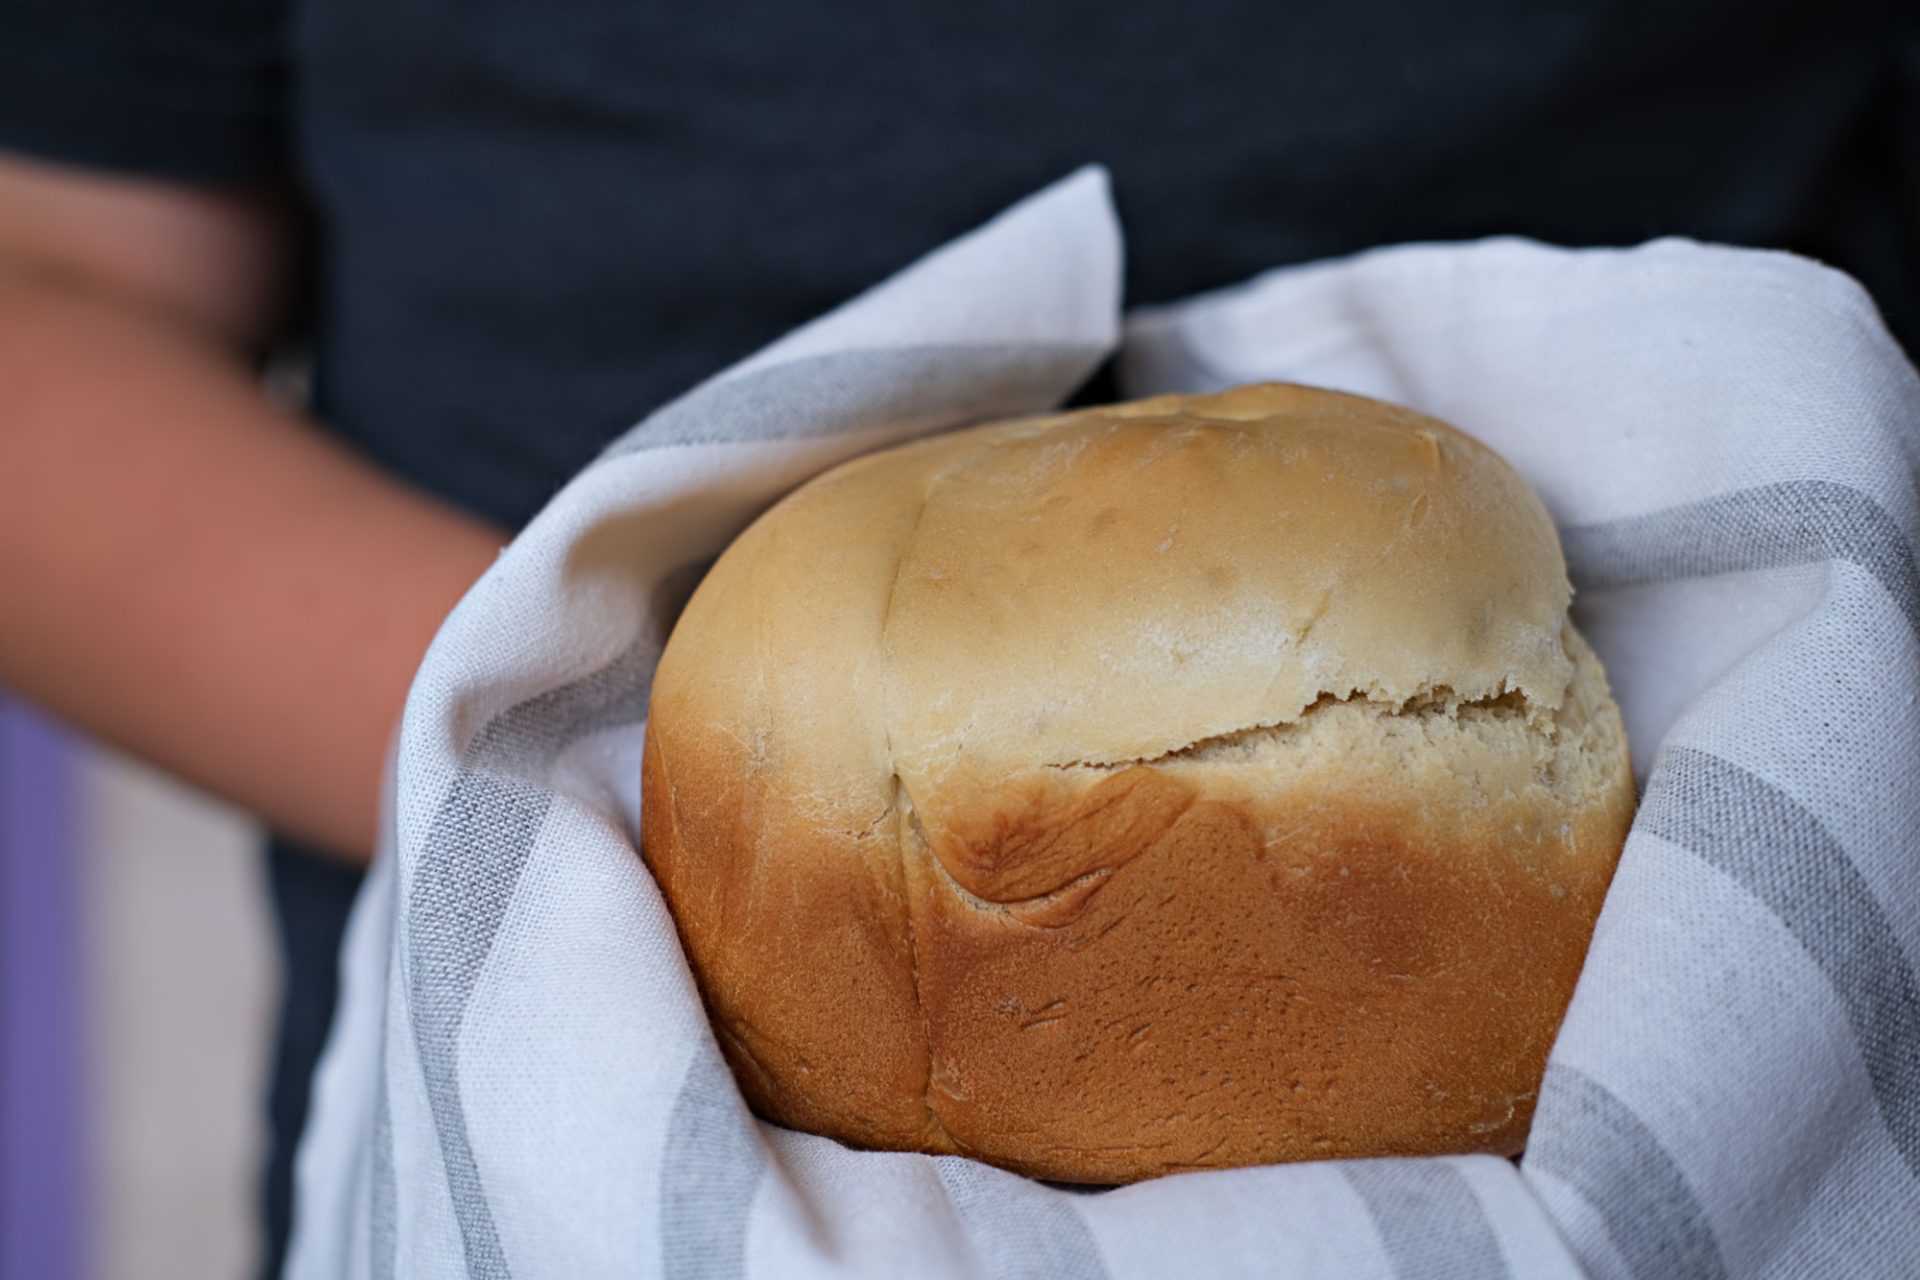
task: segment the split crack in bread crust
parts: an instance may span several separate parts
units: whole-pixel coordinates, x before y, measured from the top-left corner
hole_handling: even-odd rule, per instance
[[[644,766],[643,843],[736,1078],[763,1117],[866,1147],[964,1153],[1050,1180],[1122,1182],[1175,1170],[1321,1157],[1516,1150],[1634,805],[1624,734],[1598,662],[1565,617],[1571,594],[1551,521],[1527,486],[1495,453],[1446,425],[1374,400],[1267,384],[972,428],[859,458],[801,487],[741,534],[694,594],[665,651],[653,687]]]

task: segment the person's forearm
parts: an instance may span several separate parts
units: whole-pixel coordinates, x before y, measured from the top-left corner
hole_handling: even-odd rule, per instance
[[[0,681],[86,729],[255,812],[273,826],[357,858],[371,850],[384,749],[414,670],[440,620],[504,542],[497,530],[392,481],[265,397],[237,359],[162,316],[69,285],[0,275]]]

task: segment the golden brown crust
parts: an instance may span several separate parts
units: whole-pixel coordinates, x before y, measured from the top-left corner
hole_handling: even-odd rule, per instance
[[[1374,402],[1284,386],[975,429],[858,460],[791,495],[737,541],[693,598],[656,675],[645,759],[643,841],[736,1077],[761,1115],[867,1147],[969,1153],[1039,1177],[1113,1183],[1180,1169],[1335,1156],[1516,1149],[1632,811],[1624,735],[1597,662],[1564,619],[1568,592],[1550,522],[1504,462],[1450,428]]]
[[[699,784],[679,789],[650,723],[643,774],[643,849],[669,905],[722,1046],[747,1097],[757,1110],[793,1125],[874,1147],[911,1146],[924,1127],[925,1032],[914,989],[904,889],[885,869],[898,860],[867,861],[861,845],[891,839],[892,832],[800,830],[780,820],[751,791],[748,763],[723,749],[687,771]],[[773,850],[807,851],[815,863],[807,874],[738,874],[741,860],[775,856]]]

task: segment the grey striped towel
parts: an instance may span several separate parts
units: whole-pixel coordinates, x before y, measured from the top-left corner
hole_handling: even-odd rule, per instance
[[[1099,170],[1077,173],[633,427],[561,493],[451,615],[420,670],[397,743],[388,840],[358,904],[343,956],[344,995],[299,1160],[293,1277],[1035,1277],[1094,1280],[1179,1276],[1654,1277],[1920,1276],[1920,574],[1920,385],[1864,294],[1843,276],[1789,256],[1665,241],[1630,250],[1571,252],[1519,241],[1392,249],[1278,274],[1120,322],[1118,232]],[[1449,419],[1494,444],[1534,482],[1562,527],[1585,631],[1605,659],[1625,712],[1646,796],[1547,1075],[1527,1156],[1324,1163],[1187,1175],[1079,1196],[958,1159],[857,1152],[755,1121],[718,1056],[660,899],[636,854],[639,742],[664,606],[743,525],[785,490],[842,458],[916,434],[1053,405],[1116,346],[1129,395],[1280,377],[1379,395]]]

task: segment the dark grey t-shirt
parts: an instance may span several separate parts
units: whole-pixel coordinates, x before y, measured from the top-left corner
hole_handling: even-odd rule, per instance
[[[1396,242],[1519,233],[1571,244],[1626,244],[1664,233],[1803,250],[1855,273],[1873,290],[1911,350],[1920,338],[1920,41],[1903,10],[1865,0],[1454,0],[1211,0],[1126,4],[1105,0],[729,0],[699,5],[593,0],[0,0],[0,145],[87,165],[197,182],[283,182],[306,201],[313,240],[308,328],[317,348],[317,407],[330,426],[393,471],[509,526],[521,523],[612,435],[666,399],[1084,161],[1108,163],[1127,230],[1129,298],[1160,301],[1285,264]],[[284,1228],[286,1152],[304,1114],[307,1076],[333,1002],[332,954],[351,883],[280,848],[273,864],[288,964],[288,1003],[275,1096],[274,1237]]]
[[[621,0],[0,0],[0,145],[187,179],[283,179],[299,186],[312,213],[320,410],[337,430],[396,471],[508,524],[519,524],[609,435],[690,384],[1085,160],[1110,164],[1128,233],[1130,298],[1159,301],[1278,265],[1392,242],[1516,232],[1568,243],[1626,243],[1665,233],[1808,250],[1866,278],[1911,342],[1920,319],[1920,43],[1897,32],[1892,6],[1871,3],[1317,0],[1115,4],[1108,0],[662,4]]]

